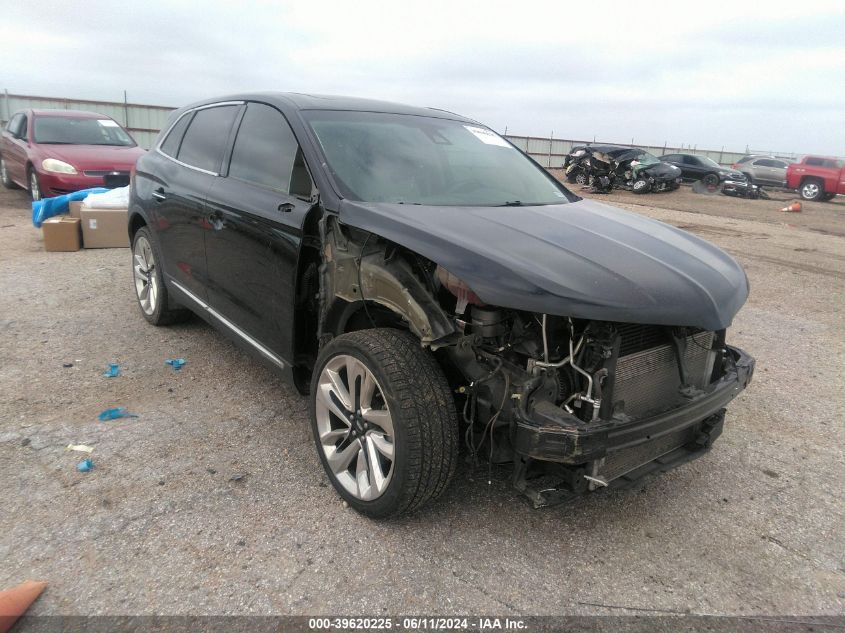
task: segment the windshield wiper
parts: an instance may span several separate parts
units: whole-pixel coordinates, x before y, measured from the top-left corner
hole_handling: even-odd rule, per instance
[[[504,207],[518,207],[525,206],[522,202],[518,200],[513,200],[515,201],[508,201],[502,204],[495,206]]]

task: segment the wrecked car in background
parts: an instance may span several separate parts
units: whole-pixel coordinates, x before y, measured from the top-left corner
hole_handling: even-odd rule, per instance
[[[722,432],[726,405],[751,381],[755,361],[743,351],[726,343],[726,330],[748,295],[747,275],[729,255],[703,240],[671,226],[576,196],[523,153],[482,124],[444,111],[358,99],[258,92],[205,101],[177,110],[152,151],[139,160],[131,188],[130,221],[134,286],[143,317],[160,326],[195,312],[277,368],[308,396],[316,451],[335,490],[357,511],[378,518],[416,510],[442,493],[455,473],[460,443],[472,460],[513,464],[515,485],[539,507],[604,487],[623,486],[703,455]]]
[[[681,170],[664,164],[656,157],[642,149],[611,145],[574,146],[564,160],[564,171],[569,182],[592,187],[595,192],[605,193],[615,188],[628,190],[640,194],[652,192],[671,191],[677,189],[681,182]]]

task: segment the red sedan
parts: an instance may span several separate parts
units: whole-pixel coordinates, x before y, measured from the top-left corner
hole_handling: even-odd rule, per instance
[[[33,200],[60,195],[96,186],[119,187],[128,185],[130,172],[138,158],[145,152],[117,122],[106,116],[92,112],[63,110],[29,110],[18,111],[10,119],[0,139],[0,179],[6,188],[18,186],[28,189]]]

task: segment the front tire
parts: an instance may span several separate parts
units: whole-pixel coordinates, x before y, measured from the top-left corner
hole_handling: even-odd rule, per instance
[[[340,496],[359,513],[375,518],[385,518],[415,511],[436,498],[444,491],[454,474],[458,450],[458,424],[454,402],[446,378],[431,353],[421,347],[419,340],[408,332],[386,328],[377,328],[353,332],[333,338],[321,351],[313,372],[310,393],[312,429],[318,454],[330,481]]]
[[[648,193],[651,189],[651,184],[646,180],[641,178],[634,181],[632,188],[633,193],[638,194],[643,194]]]
[[[39,178],[37,173],[34,168],[30,167],[27,174],[27,178],[29,193],[32,201],[40,201],[42,198],[42,192]]]
[[[161,259],[148,227],[144,226],[137,231],[133,237],[132,246],[132,263],[133,281],[140,310],[145,319],[152,324],[158,326],[167,325],[185,320],[191,315],[188,310],[174,306],[165,285],[160,265]]]
[[[718,186],[720,181],[719,176],[713,172],[709,174],[705,175],[702,179],[703,184],[709,188],[714,188]]]
[[[824,194],[823,182],[815,178],[811,178],[805,180],[801,185],[799,192],[800,195],[804,200],[811,201],[819,200]]]

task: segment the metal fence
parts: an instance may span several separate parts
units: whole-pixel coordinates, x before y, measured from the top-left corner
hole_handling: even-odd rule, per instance
[[[27,108],[38,109],[88,110],[108,116],[117,121],[126,128],[141,147],[150,149],[159,131],[166,123],[168,116],[175,108],[162,106],[135,104],[127,101],[113,102],[11,94],[5,90],[0,98],[0,120],[4,126],[12,114],[18,110]]]
[[[122,124],[132,135],[140,146],[148,149],[152,146],[159,131],[166,123],[168,116],[175,108],[163,106],[129,103],[124,92],[124,100],[115,102],[11,94],[5,89],[0,107],[0,122],[3,126],[15,111],[26,108],[45,109],[67,109],[92,110],[110,117]],[[595,139],[591,141],[508,135],[504,135],[515,145],[530,155],[542,165],[551,168],[562,167],[565,157],[575,145],[599,144]],[[658,156],[668,153],[690,153],[711,158],[720,164],[729,165],[748,153],[773,155],[788,160],[796,160],[799,154],[765,151],[730,151],[723,148],[718,150],[664,145],[663,146],[635,145]],[[618,145],[635,147],[626,143],[611,143]]]

